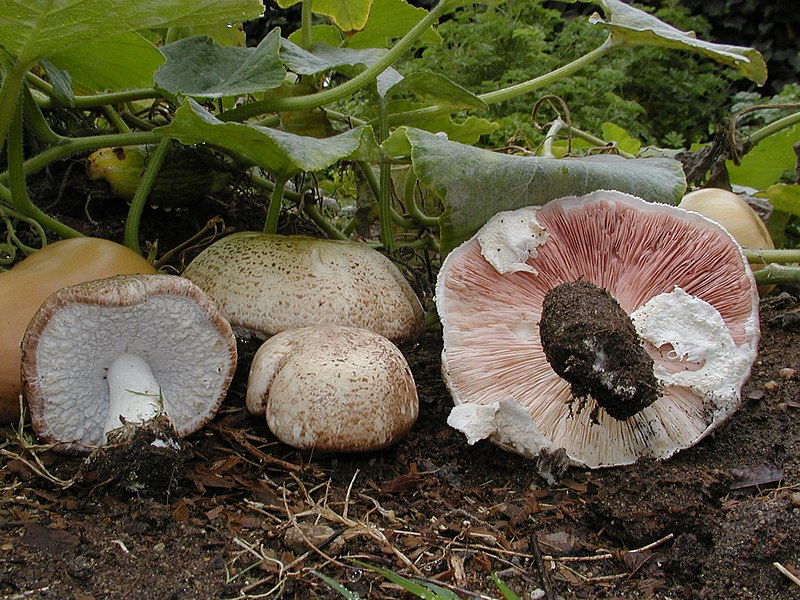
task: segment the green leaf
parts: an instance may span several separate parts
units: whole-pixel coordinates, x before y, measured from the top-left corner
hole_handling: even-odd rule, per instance
[[[731,184],[752,187],[758,189],[763,189],[778,181],[785,171],[794,169],[797,158],[792,146],[800,140],[800,123],[790,128],[783,129],[769,136],[761,141],[748,152],[741,160],[738,166],[731,161],[726,162]]]
[[[756,194],[757,197],[768,198],[774,209],[781,212],[797,216],[800,216],[800,185],[796,184],[775,184]]]
[[[130,32],[91,42],[53,54],[48,60],[58,68],[69,72],[76,89],[84,93],[95,93],[103,91],[116,91],[139,88],[149,88],[154,85],[153,78],[154,73],[165,60],[164,55],[148,40],[136,32]]]
[[[54,97],[60,102],[66,105],[72,105],[75,96],[74,94],[71,75],[67,70],[60,69],[47,60],[42,60],[41,65],[44,69],[53,87]]]
[[[492,216],[498,212],[530,205],[539,205],[562,196],[581,195],[600,189],[612,189],[625,192],[656,202],[677,204],[687,187],[679,161],[664,158],[628,159],[610,155],[558,159],[514,156],[497,153],[454,142],[411,127],[405,133],[412,147],[411,157],[415,172],[421,181],[443,198],[445,209],[440,219],[441,248],[443,255],[471,236]]]
[[[41,58],[89,42],[94,42],[122,33],[160,27],[202,25],[223,22],[239,22],[259,17],[265,9],[260,0],[116,0],[112,2],[104,0],[0,0],[0,46],[23,65],[32,65]]]
[[[334,47],[324,43],[314,43],[309,51],[285,39],[282,42],[281,59],[288,69],[300,75],[315,75],[333,70],[341,73],[349,77],[356,75],[378,61],[387,53],[386,49],[355,49]],[[378,91],[382,92],[399,82],[403,77],[394,69],[390,66],[380,74],[377,79]]]
[[[462,121],[457,121],[450,115],[442,114],[417,117],[414,122],[416,128],[442,135],[452,141],[470,145],[476,144],[482,136],[490,134],[499,127],[498,123],[480,117],[470,116]],[[392,156],[399,157],[410,157],[410,148],[401,127],[391,137],[399,137],[398,142],[390,142],[397,149],[388,153]],[[423,108],[427,105],[405,101],[392,101],[389,105],[389,114],[404,112],[418,108]],[[408,148],[408,152],[403,153],[403,147]]]
[[[256,48],[243,48],[221,45],[207,36],[200,36],[183,39],[165,46],[161,49],[167,59],[155,74],[156,85],[172,94],[206,98],[245,95],[279,87],[287,74],[279,57],[280,41],[280,31],[274,28]]]
[[[420,100],[443,107],[458,109],[473,109],[484,110],[488,108],[487,104],[477,96],[449,79],[443,75],[429,71],[421,71],[409,74],[386,90],[385,95],[389,96],[397,94],[410,93]]]
[[[611,32],[613,41],[617,46],[637,45],[660,46],[701,53],[717,61],[732,67],[750,80],[762,85],[767,80],[767,67],[762,55],[756,50],[752,48],[719,44],[697,39],[693,32],[684,32],[635,7],[618,0],[596,0],[595,3],[603,7],[606,16],[605,20],[597,14],[591,15],[590,22],[604,26]]]
[[[312,5],[312,11],[318,14],[322,14],[331,18],[335,25],[345,32],[357,31],[362,29],[366,24],[373,0],[313,0]]]
[[[386,579],[400,586],[403,590],[416,596],[428,600],[438,600],[437,595],[432,591],[414,581],[388,570],[366,563],[354,559],[353,562],[382,576]]]
[[[341,32],[335,27],[328,25],[314,25],[312,28],[312,43],[324,43],[334,47],[340,46],[343,38]],[[289,35],[287,39],[296,45],[302,44],[302,29],[297,29]]]
[[[348,600],[359,600],[360,596],[344,587],[339,582],[315,570],[311,570],[312,574],[321,579],[331,587],[335,591]]]
[[[500,579],[496,573],[492,573],[492,579],[496,586],[503,596],[504,600],[520,600],[520,597]]]
[[[264,168],[278,178],[284,179],[302,171],[317,171],[344,159],[361,160],[374,160],[380,157],[371,127],[360,127],[335,136],[322,139],[297,135],[282,131],[250,124],[226,123],[219,120],[193,100],[189,99],[177,110],[172,124],[153,130],[158,134],[171,137],[187,144],[206,143],[232,152]]]
[[[427,13],[425,9],[412,6],[404,0],[374,0],[368,19],[363,29],[350,37],[348,41],[348,48],[386,48],[392,40],[400,38],[410,31]],[[429,28],[420,39],[418,43],[433,44],[438,44],[442,41],[440,35],[433,29]]]
[[[614,142],[617,148],[630,154],[637,155],[641,149],[641,142],[635,138],[631,137],[629,133],[623,128],[611,122],[604,122],[602,128],[602,135],[604,140],[610,142]]]

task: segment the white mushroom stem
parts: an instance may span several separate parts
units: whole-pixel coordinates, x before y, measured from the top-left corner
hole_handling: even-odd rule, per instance
[[[160,386],[146,361],[138,355],[132,354],[123,354],[114,361],[107,371],[107,381],[109,389],[109,413],[104,429],[104,435],[106,439],[109,432],[120,427],[126,422],[143,423],[156,417],[163,412],[163,403]]]

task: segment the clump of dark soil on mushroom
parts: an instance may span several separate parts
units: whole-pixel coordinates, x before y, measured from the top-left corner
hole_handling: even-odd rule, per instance
[[[632,416],[658,399],[659,386],[653,371],[653,361],[643,347],[628,315],[605,289],[585,281],[576,281],[558,285],[545,296],[540,324],[541,340],[546,357],[556,373],[571,383],[572,395],[579,399],[590,395],[614,418],[623,420]]]
[[[247,370],[260,342],[239,342],[240,367],[222,410],[208,427],[188,437],[182,468],[169,472],[169,495],[149,499],[83,471],[82,459],[59,456],[35,444],[28,429],[3,428],[0,450],[0,597],[78,599],[339,598],[314,572],[325,573],[363,598],[406,598],[397,587],[351,561],[355,558],[408,576],[428,579],[457,591],[461,597],[501,597],[490,577],[494,572],[523,598],[796,599],[800,589],[774,565],[799,573],[800,561],[800,308],[797,290],[777,291],[762,302],[761,352],[743,392],[743,407],[708,438],[668,460],[600,470],[571,469],[552,487],[539,477],[532,462],[481,441],[472,447],[445,422],[452,405],[440,375],[441,333],[431,329],[419,341],[401,346],[414,374],[420,398],[420,417],[408,436],[394,447],[366,455],[317,456],[299,453],[275,440],[263,420],[248,416],[244,401]],[[185,214],[163,218],[148,212],[145,217],[147,239],[159,238],[158,224],[171,230],[160,239],[187,239],[203,219]],[[77,203],[73,218],[89,230],[119,240],[115,226],[103,231],[81,219],[83,205]],[[227,223],[243,226],[239,205],[217,205]]]

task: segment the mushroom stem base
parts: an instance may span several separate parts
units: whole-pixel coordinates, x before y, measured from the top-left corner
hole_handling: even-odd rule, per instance
[[[109,412],[104,429],[104,435],[107,440],[109,432],[122,426],[126,423],[143,423],[153,419],[163,412],[163,399],[161,395],[161,388],[146,361],[138,355],[132,354],[123,354],[116,359],[109,368],[106,376],[109,389]]]
[[[628,315],[607,291],[589,282],[577,281],[555,286],[545,297],[540,325],[540,335],[546,358],[556,373],[571,384],[573,396],[583,399],[590,395],[612,418],[625,420],[651,404],[658,398],[659,386],[654,374],[653,361],[642,345]]]

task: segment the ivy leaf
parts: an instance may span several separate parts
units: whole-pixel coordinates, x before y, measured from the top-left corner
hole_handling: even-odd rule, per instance
[[[94,42],[122,33],[160,27],[201,25],[223,22],[238,22],[256,18],[264,12],[264,6],[260,0],[117,0],[113,2],[101,0],[0,0],[0,45],[22,65],[32,65],[41,58],[89,42]]]
[[[595,0],[603,9],[606,15],[605,20],[597,14],[590,16],[590,22],[601,25],[611,31],[613,43],[618,46],[637,45],[660,46],[683,50],[687,50],[701,53],[717,61],[732,67],[744,76],[760,85],[766,82],[767,74],[767,67],[762,55],[756,49],[713,43],[698,39],[693,32],[684,32],[635,7],[618,0]]]
[[[205,143],[230,151],[264,168],[278,178],[287,178],[303,171],[317,171],[344,159],[361,160],[374,160],[380,157],[371,127],[360,127],[335,136],[322,139],[297,135],[275,129],[248,124],[222,122],[190,98],[177,110],[172,124],[154,129],[157,134],[172,137],[187,145]]]
[[[600,189],[613,189],[629,193],[654,202],[677,204],[687,187],[679,161],[664,158],[628,159],[613,155],[601,155],[579,158],[560,159],[512,156],[493,152],[458,143],[417,129],[407,128],[405,134],[411,146],[412,164],[419,179],[444,199],[445,210],[440,218],[440,242],[443,255],[475,233],[489,218],[498,212],[530,205],[539,205],[562,196],[581,195]]]
[[[425,9],[412,6],[404,0],[374,0],[368,19],[362,30],[351,36],[348,41],[348,48],[383,48],[388,46],[392,40],[400,38],[410,31],[427,13]],[[429,28],[418,42],[430,44],[441,44],[441,36],[433,29]]]
[[[90,93],[152,87],[154,73],[165,60],[164,55],[148,40],[136,32],[130,32],[83,44],[79,47],[72,48],[53,54],[48,61],[58,68],[69,72],[75,88],[84,93]]]
[[[197,36],[176,41],[163,47],[162,51],[168,60],[155,72],[155,82],[157,86],[175,95],[181,94],[195,97],[216,98],[249,94],[279,87],[286,73],[279,56],[280,42],[280,29],[273,29],[256,48],[241,48],[233,46],[223,46],[207,36]]]

